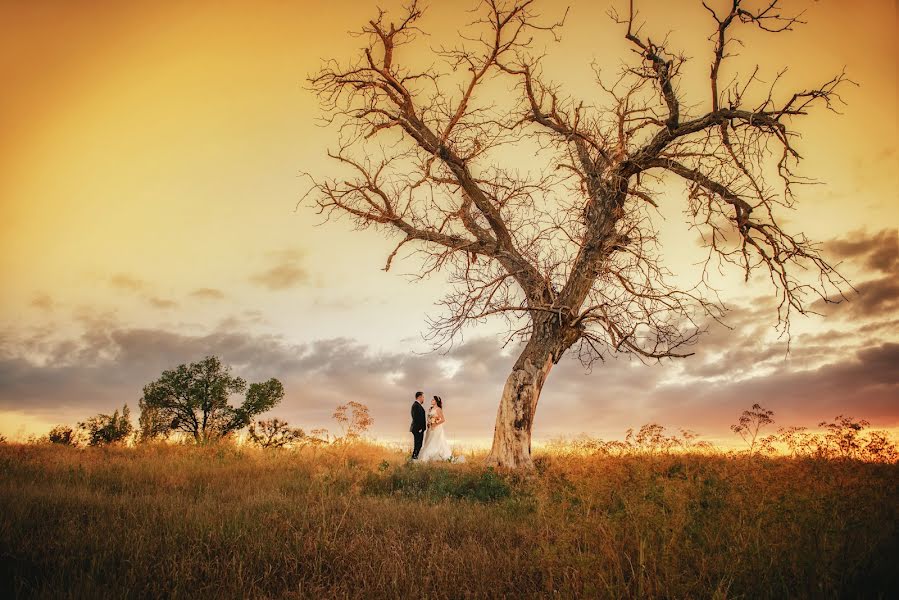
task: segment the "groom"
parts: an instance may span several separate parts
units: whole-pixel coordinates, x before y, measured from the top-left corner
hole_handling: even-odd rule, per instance
[[[426,413],[423,407],[424,397],[423,392],[419,391],[415,393],[415,400],[412,405],[411,410],[412,423],[410,427],[410,431],[413,435],[414,441],[414,445],[412,455],[412,460],[417,460],[419,452],[421,448],[426,427]]]

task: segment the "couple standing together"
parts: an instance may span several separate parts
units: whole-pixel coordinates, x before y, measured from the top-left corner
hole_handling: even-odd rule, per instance
[[[434,395],[429,408],[426,412],[424,405],[424,393],[420,391],[415,393],[415,400],[412,405],[411,410],[412,423],[410,429],[414,439],[412,459],[424,461],[443,461],[452,460],[452,452],[443,427],[445,420],[443,412],[443,400],[438,396]]]

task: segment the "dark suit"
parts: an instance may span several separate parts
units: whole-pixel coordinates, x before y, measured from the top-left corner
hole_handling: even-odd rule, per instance
[[[424,433],[426,428],[426,414],[425,410],[420,402],[414,401],[411,408],[412,423],[410,427],[410,431],[413,435],[414,439],[414,446],[412,456],[413,459],[417,459],[422,445]]]

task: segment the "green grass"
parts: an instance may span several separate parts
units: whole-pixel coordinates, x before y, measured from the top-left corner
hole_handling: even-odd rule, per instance
[[[0,596],[66,598],[172,597],[177,598],[467,598],[471,597],[802,598],[896,597],[899,590],[899,465],[824,460],[752,459],[720,455],[588,456],[559,453],[538,456],[536,473],[526,475],[486,470],[475,457],[461,465],[408,465],[401,454],[361,443],[350,447],[267,452],[230,446],[199,448],[168,446],[82,450],[44,445],[0,445]]]

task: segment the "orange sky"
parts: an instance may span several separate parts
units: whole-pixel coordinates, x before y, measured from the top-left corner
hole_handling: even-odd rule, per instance
[[[353,232],[345,222],[318,227],[314,212],[296,204],[305,188],[300,171],[328,172],[323,150],[335,140],[335,131],[318,126],[319,107],[303,82],[328,56],[348,60],[362,43],[346,34],[375,14],[372,2],[134,2],[58,1],[0,3],[0,278],[0,431],[12,437],[137,401],[141,386],[165,367],[216,352],[255,375],[283,377],[289,396],[276,412],[307,426],[324,425],[338,400],[361,395],[373,408],[378,436],[401,439],[408,396],[419,386],[453,399],[457,438],[481,441],[491,434],[496,401],[511,358],[499,352],[491,327],[467,334],[466,343],[449,355],[429,354],[420,336],[446,284],[438,277],[412,285],[401,274],[417,267],[410,259],[388,274],[380,270],[391,244],[374,232]],[[851,307],[798,323],[793,357],[784,361],[767,313],[740,322],[732,332],[711,332],[703,353],[687,365],[634,366],[624,361],[598,368],[588,377],[573,359],[554,372],[542,398],[535,433],[542,437],[583,431],[612,436],[651,419],[722,438],[738,412],[765,394],[787,421],[810,424],[846,411],[885,427],[899,426],[896,377],[868,369],[897,355],[896,260],[884,266],[870,257],[896,250],[897,198],[896,7],[894,2],[790,2],[808,8],[806,25],[787,35],[742,34],[748,48],[727,67],[736,71],[760,62],[767,77],[788,64],[790,85],[808,87],[845,67],[860,87],[846,89],[843,116],[819,112],[800,125],[803,172],[827,183],[804,190],[789,222],[824,243],[840,238],[857,245],[833,245],[833,259],[845,259],[845,271],[866,295]],[[573,2],[561,44],[548,46],[547,73],[580,98],[594,94],[590,61],[613,68],[629,55],[620,30],[605,17],[606,2]],[[691,57],[681,85],[687,92],[704,89],[708,71],[710,21],[698,2],[637,2],[649,27]],[[694,245],[679,223],[679,187],[671,186],[671,203],[663,208],[666,257],[675,273],[693,274]],[[471,2],[434,2],[424,22],[433,45],[453,43]],[[768,288],[743,285],[735,275],[722,280],[726,296],[748,312]],[[798,400],[811,381],[828,382],[841,373],[852,396]],[[723,361],[743,361],[725,376],[712,368]],[[543,2],[543,13],[558,14],[561,3]]]

